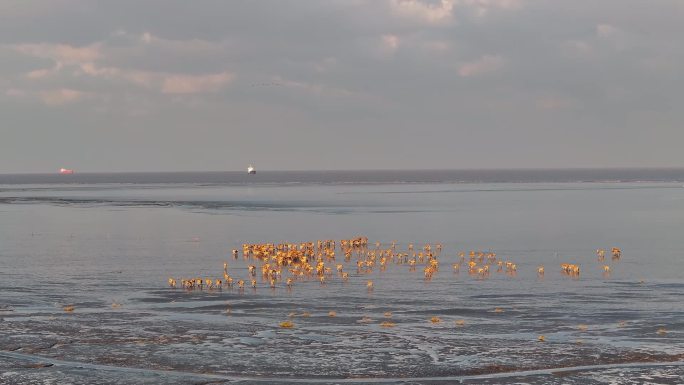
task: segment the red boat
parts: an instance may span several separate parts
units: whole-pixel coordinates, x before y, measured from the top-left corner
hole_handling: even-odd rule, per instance
[[[64,174],[69,175],[74,174],[74,170],[70,169],[62,168],[59,170],[59,174]]]

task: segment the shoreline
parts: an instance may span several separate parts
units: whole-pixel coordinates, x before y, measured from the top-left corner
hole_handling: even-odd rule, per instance
[[[681,354],[672,356],[672,361],[665,360],[661,357],[659,361],[639,361],[585,365],[581,365],[495,371],[490,366],[479,369],[473,369],[465,371],[473,374],[450,375],[444,376],[394,377],[278,377],[234,375],[209,373],[199,373],[177,370],[151,369],[100,364],[58,359],[31,354],[0,350],[0,357],[39,363],[32,368],[63,367],[77,369],[90,369],[102,371],[107,371],[162,375],[186,378],[198,378],[210,380],[266,382],[297,383],[324,383],[328,382],[343,383],[389,383],[423,381],[438,382],[495,379],[544,375],[562,375],[566,373],[622,368],[643,368],[677,366],[684,366],[684,358]]]

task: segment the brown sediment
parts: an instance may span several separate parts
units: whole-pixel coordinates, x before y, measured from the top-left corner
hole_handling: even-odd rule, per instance
[[[554,375],[552,376],[563,377],[574,374],[575,372],[573,371],[567,370],[565,371],[555,371],[550,374]]]
[[[534,370],[530,368],[525,368],[512,366],[508,365],[492,364],[491,365],[487,365],[479,368],[475,368],[470,370],[466,370],[462,375],[483,375],[501,373],[517,371],[526,370]]]
[[[38,363],[31,363],[23,365],[24,368],[37,369],[43,368],[55,366],[54,365],[53,363],[44,362],[40,362]]]

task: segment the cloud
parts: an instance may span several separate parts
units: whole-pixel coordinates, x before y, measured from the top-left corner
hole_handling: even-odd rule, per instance
[[[11,47],[22,54],[39,58],[51,59],[58,63],[65,64],[75,64],[95,61],[102,58],[101,45],[97,44],[79,47],[66,44],[55,44],[42,43],[38,44],[18,44]]]
[[[19,89],[15,88],[10,88],[5,91],[5,95],[14,98],[23,98],[27,96],[27,92],[24,90]]]
[[[45,89],[36,91],[15,88],[11,88],[5,91],[6,96],[16,99],[27,100],[37,100],[49,106],[57,106],[74,103],[91,95],[89,93],[70,88]]]
[[[298,81],[287,79],[279,76],[273,77],[273,84],[293,89],[305,91],[305,92],[321,96],[325,95],[329,96],[346,97],[353,97],[355,93],[346,89],[328,86],[323,84]]]
[[[26,77],[30,79],[42,79],[50,76],[60,71],[62,67],[62,63],[57,62],[54,67],[50,68],[40,69],[31,71],[27,73],[26,72]]]
[[[126,81],[136,85],[148,88],[155,88],[155,83],[159,83],[159,78],[163,75],[152,72],[130,69],[125,69],[114,67],[100,67],[93,63],[83,63],[78,67],[83,74],[93,77],[101,78],[112,81]]]
[[[598,24],[596,27],[596,33],[598,37],[607,38],[614,36],[619,33],[619,30],[615,27],[609,24]]]
[[[216,42],[199,39],[168,39],[160,37],[149,32],[145,32],[140,35],[130,34],[124,31],[118,31],[118,35],[129,39],[133,42],[137,42],[142,43],[142,48],[153,49],[158,49],[167,52],[189,55],[196,54],[207,54],[225,51],[228,43],[224,41],[220,41]]]
[[[451,45],[449,42],[445,41],[428,41],[423,43],[423,46],[427,51],[435,53],[443,53],[447,52],[451,50]]]
[[[364,106],[373,106],[375,107],[387,105],[387,100],[376,95],[321,83],[300,81],[285,78],[278,76],[272,78],[273,84],[279,87],[292,90],[297,91],[310,96],[317,100],[329,99],[344,100],[348,102],[353,102],[360,103]]]
[[[51,44],[47,43],[31,44],[17,44],[11,46],[12,50],[31,57],[54,60],[54,67],[34,70],[26,73],[25,78],[37,82],[61,74],[65,87],[57,90],[41,91],[36,94],[46,104],[55,105],[68,103],[80,99],[83,95],[72,88],[68,83],[83,75],[116,83],[124,82],[156,91],[165,94],[194,94],[215,92],[230,84],[234,77],[234,73],[227,71],[215,73],[186,74],[173,71],[153,71],[104,65],[108,45],[102,42],[85,46],[74,46],[66,44]],[[170,50],[181,51],[186,54],[211,48],[211,43],[197,40],[175,41],[161,39],[149,33],[144,33],[136,39],[138,44],[162,46]],[[114,36],[131,36],[122,31],[116,31]]]
[[[384,51],[390,53],[394,53],[398,48],[400,44],[400,40],[398,36],[393,34],[386,34],[381,37],[382,39],[382,46]]]
[[[485,55],[480,58],[474,61],[464,63],[459,67],[458,72],[461,77],[469,77],[483,74],[496,71],[502,67],[504,63],[504,59],[499,55]]]
[[[589,55],[593,50],[592,45],[586,41],[578,40],[565,41],[567,42],[562,43],[561,48],[565,56],[572,57],[583,57]]]
[[[456,13],[462,11],[465,16],[483,17],[497,10],[511,10],[521,8],[523,4],[522,0],[441,0],[437,1],[417,0],[391,0],[389,4],[392,13],[397,16],[406,19],[434,25],[445,24],[453,21]]]
[[[209,93],[216,92],[230,84],[235,76],[232,72],[226,71],[215,73],[194,75],[186,74],[125,69],[114,67],[99,67],[92,63],[84,63],[79,67],[84,73],[90,76],[103,78],[113,81],[125,81],[146,88],[156,90],[164,94],[188,94]]]
[[[39,91],[38,94],[40,98],[45,104],[50,105],[59,105],[71,103],[75,102],[83,98],[86,94],[84,92],[68,88],[60,88],[62,89],[51,90],[47,90]]]
[[[522,7],[522,2],[519,0],[461,0],[460,5],[468,8],[475,17],[484,17],[496,10],[510,10]]]
[[[545,96],[537,99],[536,101],[536,105],[538,109],[547,110],[555,110],[566,109],[574,106],[574,101],[569,98],[558,96]]]
[[[390,3],[390,10],[397,16],[411,20],[424,22],[428,24],[438,24],[447,22],[452,19],[452,13],[454,6],[454,0],[442,0],[437,3],[428,3],[418,0],[392,0]]]
[[[140,38],[144,43],[149,44],[153,42],[155,40],[157,40],[158,39],[151,34],[152,33],[146,32],[142,34]]]
[[[228,85],[233,80],[234,76],[231,72],[223,72],[218,74],[196,75],[170,75],[165,77],[161,88],[161,92],[167,94],[191,94],[212,92],[216,92]]]
[[[338,59],[335,57],[327,57],[319,61],[314,62],[312,66],[315,71],[321,73],[325,73],[330,71],[335,68],[338,64]]]
[[[581,58],[586,58],[600,56],[607,57],[613,51],[622,51],[632,46],[635,42],[634,36],[629,36],[627,32],[608,23],[600,23],[594,26],[594,33],[581,39],[577,39],[566,41],[561,44],[561,49],[564,55],[568,57]]]
[[[638,43],[639,38],[633,34],[607,23],[603,23],[596,26],[596,35],[598,40],[606,44],[613,49],[617,51],[622,51],[632,47]]]

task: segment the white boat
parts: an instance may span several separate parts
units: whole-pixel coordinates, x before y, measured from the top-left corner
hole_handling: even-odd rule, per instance
[[[256,173],[256,169],[250,164],[247,169],[248,174],[254,174]]]
[[[62,168],[59,170],[59,174],[68,175],[74,174],[74,170],[70,169]]]

